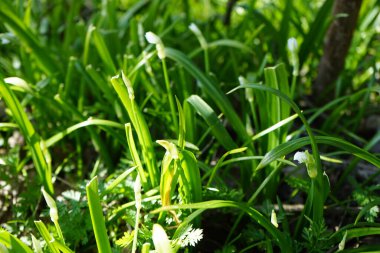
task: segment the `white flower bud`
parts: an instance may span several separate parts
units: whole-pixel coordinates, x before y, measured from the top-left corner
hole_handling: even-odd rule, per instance
[[[50,209],[50,215],[51,219],[53,222],[57,222],[58,220],[58,212],[56,204],[53,198],[42,188],[42,190],[41,188],[45,200]]]
[[[155,44],[158,56],[160,59],[164,59],[166,56],[164,48],[164,45],[159,36],[158,36],[152,32],[147,32],[145,35],[145,37],[150,44]]]
[[[272,209],[271,218],[271,222],[277,229],[279,225],[278,226],[277,217],[274,209]]]
[[[145,37],[150,44],[156,44],[161,43],[161,39],[155,34],[152,32],[147,32],[145,35]]]
[[[203,50],[207,49],[208,45],[207,42],[204,37],[202,33],[196,25],[197,24],[192,23],[189,25],[189,29],[194,33],[198,40]]]
[[[296,152],[294,156],[294,160],[298,161],[299,164],[306,163],[307,161],[307,154],[306,156],[305,152],[298,152],[300,151]]]
[[[137,209],[141,209],[142,196],[141,195],[141,180],[139,174],[137,174],[136,180],[134,184],[135,201],[136,210]]]
[[[315,161],[312,155],[306,150],[305,152],[296,152],[296,154],[294,156],[294,160],[297,160],[300,164],[305,163],[309,177],[313,179],[314,178],[316,177],[318,172],[316,166]]]
[[[289,51],[292,53],[296,52],[298,49],[298,44],[296,39],[292,37],[293,38],[289,38],[287,42],[287,46]]]

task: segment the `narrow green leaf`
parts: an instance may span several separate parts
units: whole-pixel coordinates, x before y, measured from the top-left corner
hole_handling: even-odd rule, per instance
[[[229,122],[238,134],[239,138],[243,141],[249,138],[248,134],[246,132],[245,127],[240,118],[237,114],[230,102],[224,94],[210,79],[210,78],[203,73],[190,61],[186,55],[179,51],[171,48],[165,48],[165,53],[167,57],[172,59],[177,62],[181,65],[195,78],[199,81],[200,86],[206,93],[218,106],[229,121]]]
[[[56,240],[55,239],[49,232],[47,228],[43,222],[41,221],[34,221],[35,224],[38,230],[48,246],[50,250],[54,253],[59,253],[59,249],[52,243]]]
[[[43,184],[45,189],[49,194],[53,194],[54,190],[52,182],[51,167],[49,161],[45,155],[48,152],[47,149],[43,150],[42,147],[44,145],[43,141],[36,132],[34,128],[23,109],[19,101],[7,83],[4,82],[1,73],[0,75],[0,93],[7,105],[11,112],[13,117],[20,129],[27,143],[29,148],[32,155],[33,162],[38,174],[40,179]]]
[[[41,45],[37,38],[32,32],[18,16],[7,1],[2,1],[0,11],[0,19],[13,33],[17,35],[22,43],[23,44],[32,50],[32,54],[36,57],[37,61],[44,72],[49,75],[53,75],[59,71],[59,64],[52,59],[50,54],[46,48]]]
[[[2,244],[7,248],[9,253],[33,253],[33,251],[19,239],[8,232],[4,230],[1,230],[0,233],[0,244]],[[0,250],[1,252],[1,247]]]
[[[339,138],[324,136],[315,136],[316,143],[324,144],[336,147],[346,151],[351,154],[356,156],[371,163],[380,169],[380,159],[375,156],[367,151]],[[310,144],[311,143],[308,137],[293,140],[282,144],[278,146],[266,154],[264,158],[260,163],[256,169],[260,169],[264,167],[273,161]]]
[[[162,207],[151,212],[152,214],[158,213],[163,211],[183,209],[201,209],[203,210],[221,208],[235,208],[239,209],[247,214],[267,231],[273,238],[275,243],[285,252],[292,252],[292,246],[289,238],[279,230],[271,224],[271,222],[266,218],[257,210],[242,203],[232,201],[224,200],[210,200],[212,201],[198,202],[200,203],[189,204],[175,205]]]
[[[221,123],[219,119],[213,110],[203,99],[196,95],[191,95],[187,100],[194,108],[197,112],[206,122],[210,128],[212,133],[219,142],[225,149],[230,150],[236,148],[237,146],[230,135]]]
[[[101,194],[101,198],[102,197],[109,193],[119,184],[131,173],[135,170],[137,166],[135,166],[125,171],[110,183],[106,188]]]
[[[106,229],[105,222],[98,192],[98,179],[96,175],[86,186],[86,188],[88,203],[92,224],[99,253],[112,253]]]

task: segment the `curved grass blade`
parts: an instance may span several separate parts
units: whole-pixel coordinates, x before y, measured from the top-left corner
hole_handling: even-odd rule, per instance
[[[98,179],[96,175],[86,186],[87,197],[88,199],[88,204],[90,212],[92,224],[96,240],[97,246],[99,253],[112,253],[106,229],[105,222],[98,192]]]
[[[1,231],[0,232],[0,244],[4,245],[8,250],[9,253],[33,253],[33,251],[19,239],[8,232],[4,230],[3,230]],[[1,251],[1,247],[0,249]]]
[[[38,174],[40,179],[44,186],[44,187],[49,194],[53,195],[54,191],[52,181],[51,166],[49,162],[48,153],[47,148],[43,149],[44,142],[43,141],[36,132],[34,128],[23,109],[19,101],[13,92],[10,88],[8,84],[4,83],[3,79],[0,73],[0,93],[5,101],[22,133],[27,143],[31,153],[33,162]]]
[[[135,166],[136,166],[140,176],[142,184],[145,190],[148,190],[148,184],[146,176],[146,173],[143,168],[135,143],[132,132],[132,127],[130,123],[126,123],[128,124],[125,124],[125,130],[128,144],[129,150],[130,153]]]
[[[53,242],[55,241],[55,239],[49,232],[47,228],[43,222],[41,221],[36,221],[34,222],[38,230],[48,246],[49,249],[54,253],[59,253],[59,250]]]
[[[140,109],[136,103],[134,99],[134,92],[132,86],[129,79],[122,72],[121,77],[118,75],[111,78],[111,82],[114,88],[123,104],[136,131],[139,141],[141,145],[143,158],[146,165],[148,169],[149,174],[149,178],[153,187],[159,185],[159,170],[157,166],[155,154],[151,137],[148,126],[142,113]]]
[[[199,70],[189,59],[186,55],[179,51],[171,48],[165,48],[165,53],[167,57],[172,59],[184,67],[193,77],[199,81],[200,86],[206,93],[218,106],[229,121],[229,122],[237,133],[240,139],[244,141],[249,138],[244,126],[240,118],[223,92],[214,84],[212,80]]]
[[[65,130],[58,133],[51,137],[47,140],[45,142],[46,147],[49,147],[53,145],[62,139],[67,135],[81,128],[94,125],[98,126],[113,127],[115,128],[124,129],[123,125],[119,123],[107,120],[89,118],[88,120],[81,122],[70,127]]]
[[[296,114],[293,115],[287,118],[282,120],[270,127],[254,135],[251,139],[252,141],[256,140],[265,135],[287,124],[297,118],[299,116]]]
[[[321,144],[325,144],[339,148],[348,152],[349,153],[354,155],[376,166],[376,167],[380,168],[380,159],[365,150],[354,145],[348,142],[338,138],[325,136],[315,136],[315,141]],[[264,167],[273,161],[282,157],[303,147],[312,143],[308,137],[304,137],[299,139],[293,140],[282,144],[278,146],[266,154],[264,158],[258,166],[258,170]]]
[[[225,47],[235,48],[240,50],[244,52],[249,52],[247,53],[253,54],[253,52],[251,48],[240,42],[236,40],[226,39],[222,39],[220,40],[214,41],[207,44],[208,48],[213,49],[211,48],[220,47],[222,46]],[[191,58],[203,51],[202,47],[198,48],[189,54],[190,59]]]
[[[131,173],[135,170],[137,166],[135,166],[125,171],[110,183],[106,188],[101,194],[100,196],[101,198],[109,193],[120,183]]]
[[[346,237],[346,241],[350,239],[367,236],[380,235],[380,228],[379,224],[375,223],[360,223],[354,227],[350,225],[345,228],[341,228],[340,230],[336,232],[328,239],[328,243],[331,245],[338,243],[343,237],[345,233],[347,233]]]
[[[230,135],[221,123],[219,119],[213,110],[203,99],[196,95],[191,95],[187,100],[194,108],[199,115],[204,119],[210,128],[212,133],[221,145],[227,150],[235,149],[237,146]]]
[[[211,176],[210,174],[209,179],[206,185],[206,188],[210,187],[210,185],[217,171],[222,165],[226,157],[232,154],[240,153],[245,151],[248,148],[244,147],[242,148],[233,149],[227,152],[219,159],[217,163],[214,167],[211,172]]]
[[[359,221],[361,218],[362,217],[369,211],[372,207],[380,205],[380,199],[375,199],[377,200],[372,201],[363,207],[360,211],[355,220],[354,225],[356,225]]]
[[[53,54],[48,53],[45,47],[41,46],[36,36],[32,32],[25,24],[16,14],[12,8],[7,1],[2,1],[0,11],[0,18],[9,28],[13,32],[17,35],[22,43],[32,50],[33,55],[35,55],[38,62],[41,68],[46,74],[50,75],[54,74],[59,71],[59,65],[49,56]]]
[[[285,252],[292,252],[292,245],[289,237],[279,230],[266,218],[257,210],[242,203],[232,201],[224,200],[213,200],[191,204],[175,205],[168,206],[162,207],[151,212],[152,214],[158,213],[163,211],[183,209],[198,209],[205,210],[209,209],[226,208],[235,208],[239,209],[247,214],[252,218],[270,234],[273,238],[275,243]]]

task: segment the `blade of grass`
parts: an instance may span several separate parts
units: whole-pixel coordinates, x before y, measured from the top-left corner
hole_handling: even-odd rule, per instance
[[[162,207],[151,212],[153,214],[158,213],[163,211],[183,209],[199,209],[204,210],[222,208],[235,208],[239,209],[250,216],[254,220],[266,230],[273,238],[275,243],[280,247],[282,251],[287,252],[292,252],[292,245],[289,237],[276,228],[275,226],[257,210],[242,203],[232,201],[224,200],[213,200],[191,204],[175,205],[168,206]]]
[[[92,224],[96,240],[97,246],[99,253],[112,253],[106,229],[105,222],[98,192],[98,179],[96,175],[86,186],[86,189],[88,201],[88,204],[90,212]]]
[[[147,173],[144,170],[139,156],[137,150],[133,136],[132,132],[132,128],[130,123],[126,123],[128,124],[125,124],[125,129],[128,145],[130,154],[131,154],[135,167],[136,165],[140,176],[142,184],[145,190],[148,190],[148,184],[146,176]]]
[[[153,187],[158,185],[159,181],[159,171],[156,163],[156,159],[152,141],[148,126],[144,118],[142,113],[136,103],[134,99],[134,92],[131,84],[129,80],[122,72],[122,77],[118,76],[111,77],[111,82],[120,99],[122,102],[137,133],[138,139],[141,145],[143,157],[145,163],[148,169],[149,174],[149,178]]]
[[[88,30],[91,30],[91,34],[93,41],[102,60],[106,67],[109,74],[114,74],[116,73],[116,69],[115,65],[104,40],[100,33],[96,27],[91,25]]]
[[[53,195],[54,191],[52,181],[51,166],[48,162],[42,149],[43,140],[39,137],[34,128],[23,109],[19,101],[15,95],[10,88],[8,84],[4,83],[3,79],[0,73],[0,93],[9,108],[27,143],[29,148],[32,155],[33,162],[38,174],[40,179],[44,186],[46,190],[49,194]]]
[[[316,143],[325,144],[339,148],[368,162],[371,163],[380,169],[380,159],[375,156],[367,151],[352,144],[348,142],[338,138],[326,136],[315,136]],[[276,159],[280,158],[305,146],[309,145],[311,142],[308,137],[304,137],[299,139],[293,140],[282,144],[278,146],[266,154],[264,158],[258,166],[258,170],[262,168]]]
[[[106,188],[100,195],[100,199],[101,198],[109,193],[119,184],[131,173],[135,170],[137,166],[135,166],[125,171],[110,183]]]
[[[46,48],[40,45],[40,43],[37,38],[32,32],[18,16],[7,1],[2,1],[0,11],[0,18],[9,28],[13,32],[17,35],[22,43],[32,50],[33,55],[35,55],[38,63],[43,71],[48,75],[52,75],[59,72],[59,65],[51,57],[52,54],[48,53]]]
[[[187,100],[194,108],[199,115],[204,119],[210,128],[212,133],[222,146],[227,150],[229,150],[237,148],[237,144],[235,143],[230,135],[221,123],[219,119],[213,110],[203,99],[196,95],[191,95]]]
[[[312,179],[312,187],[310,187],[310,192],[308,196],[307,204],[304,210],[307,216],[312,217],[315,222],[320,222],[323,218],[323,206],[328,193],[325,193],[329,187],[322,173],[320,157],[316,140],[310,126],[298,106],[285,94],[278,90],[265,86],[254,84],[246,84],[237,87],[229,92],[230,93],[238,89],[243,88],[250,88],[271,93],[277,96],[287,103],[298,115],[302,121],[305,127],[310,139],[310,143],[312,148],[313,157],[315,161],[315,168],[317,172],[316,177]],[[239,222],[242,216],[240,216],[235,222],[234,226],[230,233],[229,238]],[[304,215],[301,215],[302,218],[298,220],[298,224],[304,223]],[[255,170],[262,168],[259,164]],[[312,214],[308,213],[312,210]],[[298,227],[302,225],[296,226]],[[326,194],[319,194],[324,193]]]
[[[94,125],[97,126],[114,127],[112,128],[124,129],[124,127],[122,124],[115,122],[112,121],[99,119],[89,118],[89,119],[83,122],[81,122],[70,127],[65,130],[58,133],[46,140],[45,143],[46,147],[49,147],[53,145],[64,138],[64,137],[77,130],[81,128]]]
[[[189,59],[186,55],[179,51],[171,48],[165,48],[165,53],[167,57],[175,61],[181,65],[195,78],[199,81],[200,86],[206,93],[218,106],[222,111],[225,116],[226,116],[230,123],[237,133],[240,139],[244,141],[249,138],[244,126],[240,118],[236,113],[230,102],[221,90],[215,85],[211,79],[199,70]]]
[[[55,239],[49,232],[47,228],[43,222],[41,221],[34,221],[35,224],[38,230],[48,246],[49,249],[54,253],[59,253],[59,250],[53,242],[55,241]]]
[[[8,232],[4,230],[0,231],[0,244],[4,245],[7,249],[8,249],[9,253],[33,253],[33,251],[19,239]]]

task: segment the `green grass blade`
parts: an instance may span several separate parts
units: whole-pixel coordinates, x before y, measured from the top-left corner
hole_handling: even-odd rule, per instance
[[[365,226],[361,228],[359,224],[358,227],[356,227],[342,228],[331,236],[328,240],[330,245],[332,245],[339,242],[343,237],[344,233],[348,232],[347,233],[346,240],[361,237],[377,235],[380,235],[380,229],[379,224],[375,223],[365,223],[361,225]]]
[[[102,197],[109,193],[119,184],[131,173],[136,169],[136,166],[133,167],[125,171],[110,183],[106,188],[101,194],[100,197]]]
[[[338,138],[326,136],[315,136],[316,142],[320,144],[324,144],[336,147],[346,151],[349,153],[354,155],[374,165],[380,169],[380,159],[375,156],[367,151],[352,144],[344,140]],[[273,161],[310,144],[310,139],[307,137],[294,140],[282,144],[278,146],[266,154],[265,156],[258,166],[258,170],[259,169],[264,167]]]
[[[4,83],[3,79],[0,73],[0,93],[5,101],[22,133],[27,143],[29,148],[32,155],[33,162],[38,174],[40,179],[44,186],[44,187],[49,194],[53,195],[54,191],[52,181],[51,166],[45,154],[48,151],[42,149],[43,141],[38,135],[23,109],[19,101],[13,92],[10,88],[8,84]]]
[[[243,152],[248,148],[244,147],[243,148],[239,148],[231,150],[227,152],[218,160],[217,164],[216,164],[211,172],[211,174],[208,181],[206,185],[206,187],[207,189],[210,185],[217,171],[222,165],[227,156],[232,155],[230,154],[235,154]]]
[[[151,212],[152,213],[158,213],[163,211],[183,209],[202,209],[204,210],[222,208],[235,208],[239,209],[247,214],[267,231],[273,238],[275,243],[285,252],[292,252],[292,246],[290,241],[288,237],[275,227],[272,224],[268,219],[263,216],[260,212],[253,208],[248,206],[243,203],[225,200],[213,200],[191,204],[174,205],[162,207]]]
[[[235,48],[248,53],[253,54],[253,50],[249,47],[242,43],[236,40],[226,39],[222,39],[220,40],[219,40],[208,43],[208,48],[211,49],[217,47],[222,47],[220,46],[226,47]],[[190,59],[191,58],[202,52],[203,49],[201,47],[199,48],[198,48],[189,54]]]
[[[55,239],[49,232],[47,228],[43,222],[41,221],[36,221],[34,222],[38,230],[48,246],[51,251],[51,252],[55,253],[59,253],[59,249],[57,248],[53,242],[55,241]]]
[[[260,132],[254,135],[251,139],[253,141],[254,141],[271,132],[289,123],[298,117],[298,114],[295,114],[283,120]]]
[[[46,74],[51,75],[57,73],[59,70],[59,66],[50,56],[51,54],[47,52],[47,50],[45,47],[41,46],[37,38],[17,15],[7,1],[2,1],[0,11],[0,18],[3,22],[8,25],[9,29],[17,35],[22,43],[26,46],[32,50],[32,54],[35,55],[38,62],[41,68]]]
[[[45,143],[46,147],[49,147],[53,145],[64,138],[64,137],[77,130],[84,127],[91,126],[96,125],[94,126],[99,126],[112,127],[120,129],[124,129],[123,125],[119,123],[107,120],[89,118],[89,119],[83,122],[81,122],[70,127],[65,130],[58,133],[46,140]]]
[[[110,75],[111,74],[115,74],[116,72],[116,68],[112,58],[110,54],[106,44],[97,28],[93,26],[90,26],[89,29],[91,29],[91,35],[94,43],[100,56],[104,63]]]
[[[132,128],[130,123],[126,123],[128,124],[125,124],[125,130],[128,144],[129,150],[130,153],[135,166],[137,166],[137,171],[138,169],[140,177],[141,179],[142,185],[146,191],[147,189],[148,191],[148,184],[146,176],[147,173],[144,170],[136,147],[132,132]]]
[[[187,100],[194,108],[199,115],[204,119],[210,128],[212,133],[219,142],[226,150],[230,150],[238,147],[237,146],[230,135],[221,123],[219,119],[213,110],[203,99],[196,95],[191,95]]]
[[[4,230],[3,230],[1,231],[0,232],[0,244],[4,245],[8,250],[9,253],[33,253],[33,251],[19,239],[8,232]]]
[[[86,186],[87,197],[88,199],[88,204],[90,212],[92,224],[96,240],[97,246],[99,253],[112,253],[106,229],[105,222],[98,192],[98,178],[94,177]]]
[[[65,253],[74,253],[74,251],[73,251],[65,245],[60,242],[56,240],[53,242],[51,243],[54,244],[54,245],[60,252]]]
[[[240,118],[225,95],[213,82],[210,78],[200,71],[189,59],[186,55],[179,51],[171,48],[165,48],[165,53],[167,57],[172,59],[178,63],[186,69],[193,77],[199,81],[200,86],[206,93],[216,103],[228,120],[234,129],[238,134],[239,138],[243,141],[249,138],[244,126]]]
[[[135,129],[136,130],[139,142],[141,145],[143,157],[145,163],[148,169],[149,174],[149,178],[153,187],[159,185],[159,171],[157,166],[156,159],[151,136],[146,122],[140,109],[137,105],[134,99],[134,92],[131,83],[127,78],[122,72],[122,77],[118,76],[112,77],[111,82],[113,86],[124,106]]]

